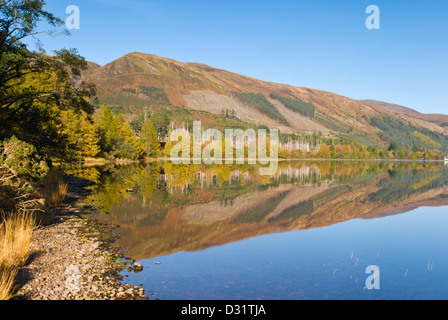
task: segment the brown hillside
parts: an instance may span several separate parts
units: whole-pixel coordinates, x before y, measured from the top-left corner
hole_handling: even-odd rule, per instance
[[[413,114],[406,115],[370,102],[360,101],[325,91],[267,82],[224,70],[197,63],[183,63],[154,55],[133,52],[104,66],[94,66],[91,73],[86,76],[87,80],[94,83],[99,87],[100,97],[110,97],[123,95],[123,89],[134,89],[142,86],[160,88],[164,90],[172,105],[219,114],[225,109],[235,110],[236,116],[241,120],[270,126],[272,128],[276,126],[283,131],[321,132],[325,134],[330,132],[349,132],[366,137],[373,140],[377,140],[378,129],[369,124],[370,118],[387,114],[397,118],[403,118],[415,124],[446,133],[447,131],[439,126]],[[287,128],[276,121],[231,97],[232,91],[248,93],[262,94],[271,101],[291,125]],[[312,103],[316,106],[316,116],[313,120],[293,115],[278,101],[270,100],[270,94],[275,94]],[[129,101],[130,97],[116,101]],[[135,101],[141,98],[132,97]]]
[[[410,108],[398,105],[375,100],[364,100],[364,102],[378,106],[384,109],[407,115],[412,117],[439,124],[448,123],[448,115],[440,114],[424,114]]]

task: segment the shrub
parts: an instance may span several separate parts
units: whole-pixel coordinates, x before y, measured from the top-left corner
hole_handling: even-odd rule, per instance
[[[47,173],[49,169],[46,162],[42,160],[42,158],[37,152],[35,147],[16,138],[17,137],[13,137],[0,144],[0,169],[7,170],[16,177],[21,177],[35,179],[43,178]]]

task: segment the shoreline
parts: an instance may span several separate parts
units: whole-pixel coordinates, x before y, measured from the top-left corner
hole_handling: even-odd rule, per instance
[[[72,177],[64,176],[64,181],[70,184],[70,189],[62,206],[57,209],[50,225],[37,227],[33,234],[31,246],[31,253],[25,265],[20,269],[16,278],[16,289],[12,300],[148,300],[143,288],[126,284],[124,278],[119,273],[125,269],[139,271],[140,266],[131,259],[125,257],[121,250],[111,246],[117,238],[112,231],[118,226],[101,224],[94,220],[82,216],[94,212],[95,208],[86,206],[82,202],[89,193],[86,188],[94,184],[90,181]]]
[[[243,161],[245,165],[250,161],[256,162],[257,165],[259,161],[270,162],[283,162],[306,161],[314,161],[316,162],[320,161],[349,162],[410,162],[433,163],[448,163],[446,160],[440,159],[439,160],[433,159],[358,159],[352,158],[348,159],[338,158],[334,159],[326,158],[280,158],[276,159],[264,158],[257,159],[247,158],[243,159],[237,158],[230,159],[237,164],[236,161]],[[92,159],[80,162],[66,163],[54,163],[55,166],[74,164],[81,164],[85,166],[98,166],[110,164],[121,165],[144,164],[159,162],[186,161],[190,161],[190,164],[194,164],[193,162],[199,159],[191,158],[188,160],[181,158],[169,158],[164,157],[160,158],[147,158],[140,160],[106,160],[102,159],[98,160],[92,160]],[[228,159],[222,158],[222,164],[227,164],[224,162]],[[201,164],[205,164],[202,161]]]

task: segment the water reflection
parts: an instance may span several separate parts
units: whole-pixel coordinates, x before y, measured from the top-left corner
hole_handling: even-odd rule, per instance
[[[97,185],[89,200],[97,205],[101,213],[98,219],[121,225],[119,245],[125,248],[129,256],[135,259],[146,259],[183,251],[195,251],[268,234],[327,226],[354,219],[371,218],[402,213],[421,206],[435,206],[448,205],[448,171],[443,165],[435,164],[384,162],[285,162],[280,164],[278,173],[272,177],[259,175],[259,167],[254,165],[188,166],[177,166],[170,163],[156,163],[145,165],[66,168],[69,173],[95,181]]]

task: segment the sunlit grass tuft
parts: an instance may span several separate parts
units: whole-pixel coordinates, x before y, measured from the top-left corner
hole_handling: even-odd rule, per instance
[[[33,231],[35,227],[35,222],[33,216],[25,212],[13,214],[7,215],[3,213],[1,215],[3,221],[0,226],[0,300],[8,300],[12,298],[14,282],[18,269],[24,265],[29,257]]]
[[[3,301],[12,299],[14,295],[13,296],[15,278],[17,274],[17,269],[9,270],[4,270],[0,269],[0,301]]]
[[[0,268],[5,269],[10,269],[22,266],[26,261],[29,255],[30,245],[31,244],[33,231],[35,227],[35,222],[33,216],[27,213],[16,213],[6,218],[0,226]]]

